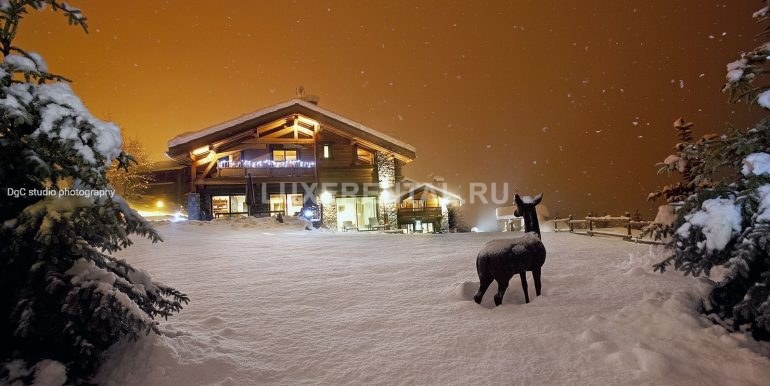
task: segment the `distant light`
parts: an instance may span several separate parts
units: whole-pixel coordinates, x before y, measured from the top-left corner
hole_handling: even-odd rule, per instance
[[[178,211],[174,213],[174,217],[172,221],[176,222],[184,220],[184,218],[180,211]]]
[[[306,210],[304,213],[305,217],[307,218],[311,218],[313,215],[313,211],[311,210]]]
[[[391,203],[395,201],[395,199],[394,194],[389,190],[391,189],[386,189],[381,192],[380,197],[381,201],[384,203]]]
[[[474,226],[474,227],[471,228],[471,232],[476,233],[480,232],[479,231],[479,228]]]
[[[333,198],[331,193],[327,191],[323,191],[320,196],[321,202],[324,204],[331,204]]]
[[[156,203],[156,207],[159,208],[163,208],[164,206],[164,202],[162,200],[158,200]]]

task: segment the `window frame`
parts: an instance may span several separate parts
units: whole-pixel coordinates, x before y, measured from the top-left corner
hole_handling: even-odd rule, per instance
[[[300,160],[300,153],[298,149],[272,149],[271,152],[271,157],[272,161],[277,162],[296,161]],[[294,159],[288,160],[287,157],[287,152],[294,152]],[[276,157],[276,153],[283,153],[283,159],[281,160],[277,160]]]

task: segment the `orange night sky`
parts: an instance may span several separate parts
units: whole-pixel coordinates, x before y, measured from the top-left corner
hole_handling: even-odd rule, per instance
[[[17,45],[43,55],[51,71],[74,79],[74,88],[95,115],[119,123],[125,135],[139,138],[157,159],[162,159],[167,140],[182,132],[196,130],[293,97],[299,84],[320,97],[320,105],[416,146],[418,157],[404,172],[416,180],[428,180],[432,174],[445,177],[451,189],[467,197],[470,181],[508,183],[526,195],[542,191],[551,214],[620,213],[639,208],[647,218],[654,213],[645,195],[667,179],[656,175],[655,163],[667,157],[676,138],[671,123],[680,116],[696,123],[696,134],[724,131],[726,121],[743,127],[759,119],[743,105],[729,105],[720,91],[727,64],[755,45],[751,37],[761,29],[751,19],[751,13],[761,6],[760,1],[590,1],[432,2],[416,5],[409,1],[234,1],[223,3],[207,1],[72,1],[89,19],[90,34],[67,24],[63,17],[46,10],[23,21]],[[495,205],[475,206],[488,219]]]

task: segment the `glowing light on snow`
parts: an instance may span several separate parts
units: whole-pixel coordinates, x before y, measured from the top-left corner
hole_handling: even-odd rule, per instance
[[[479,228],[475,226],[471,228],[471,232],[476,233],[480,232],[479,231]]]

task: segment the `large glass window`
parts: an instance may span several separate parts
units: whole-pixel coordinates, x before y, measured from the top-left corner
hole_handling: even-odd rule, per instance
[[[218,196],[212,196],[212,214],[216,217],[239,215],[243,216],[248,213],[248,208],[246,202],[246,195],[220,195]]]
[[[230,198],[230,204],[231,212],[242,212],[248,214],[248,207],[246,203],[246,195],[231,195]]]
[[[215,215],[219,213],[230,213],[230,201],[229,196],[212,196],[212,211]]]
[[[285,215],[286,208],[286,204],[285,195],[281,194],[270,194],[270,212],[279,212]],[[272,216],[275,213],[271,213]]]
[[[304,194],[288,194],[286,202],[286,214],[290,216],[294,216],[301,211],[304,205]]]
[[[270,212],[278,212],[288,216],[293,216],[300,212],[304,205],[304,194],[270,194]]]
[[[377,220],[377,208],[376,197],[345,197],[336,199],[337,213],[337,225],[339,229],[354,227],[364,229]]]
[[[298,159],[298,154],[297,150],[291,150],[277,149],[272,151],[273,157],[273,161],[281,162],[284,161],[293,161]]]

